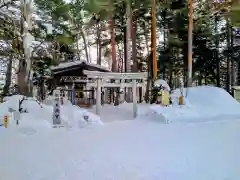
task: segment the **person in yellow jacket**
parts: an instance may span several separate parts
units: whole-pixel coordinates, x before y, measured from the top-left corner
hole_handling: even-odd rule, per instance
[[[163,87],[161,90],[161,104],[165,106],[169,106],[170,102],[169,91],[165,88]]]

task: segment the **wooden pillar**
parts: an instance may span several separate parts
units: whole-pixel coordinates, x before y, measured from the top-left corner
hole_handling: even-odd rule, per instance
[[[99,115],[100,115],[101,105],[101,94],[102,80],[99,78],[97,78],[97,87],[96,102],[96,114]]]
[[[136,118],[137,116],[137,93],[136,95],[137,91],[137,86],[136,79],[133,79],[132,82],[132,87],[133,101],[133,117]]]

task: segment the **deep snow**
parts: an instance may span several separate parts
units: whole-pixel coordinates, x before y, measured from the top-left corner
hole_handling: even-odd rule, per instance
[[[1,171],[5,173],[5,177],[0,177],[5,180],[51,180],[55,179],[66,180],[84,179],[91,180],[155,180],[204,180],[238,180],[240,176],[239,166],[240,168],[240,146],[239,142],[240,134],[239,130],[240,123],[235,121],[230,122],[201,124],[188,125],[184,124],[179,125],[173,124],[169,125],[161,124],[155,121],[138,120],[140,121],[127,121],[123,122],[107,123],[104,128],[75,130],[55,129],[36,133],[32,135],[22,133],[20,130],[16,131],[4,129],[0,132],[0,136],[2,144],[1,148],[0,165]]]
[[[83,126],[86,128],[41,128],[34,122],[25,126],[13,127],[8,129],[0,128],[0,139],[2,143],[0,159],[0,171],[1,179],[8,180],[76,180],[82,179],[85,180],[238,180],[240,177],[240,145],[239,141],[240,135],[240,122],[234,115],[235,119],[227,118],[221,119],[221,121],[208,119],[204,119],[206,114],[202,117],[203,123],[186,123],[183,118],[181,124],[163,124],[161,120],[161,116],[152,113],[152,105],[140,105],[138,119],[126,121],[105,121],[105,126]],[[185,100],[189,115],[192,113],[192,108],[199,110],[203,103],[190,100],[199,98],[198,92],[195,94],[190,92]],[[120,114],[125,116],[122,112],[133,106],[128,104],[123,104],[113,110],[108,106],[102,107],[102,112],[107,113],[112,119],[121,108]],[[231,97],[226,95],[221,95],[222,100],[227,103],[228,109],[224,106],[225,110],[232,109],[238,109],[238,104],[233,105]],[[218,92],[211,92],[213,88],[201,87],[197,91],[208,91],[205,97],[208,99],[213,98]],[[218,103],[206,104],[216,110]],[[170,111],[179,111],[180,107],[176,106]],[[68,106],[72,113],[73,107]],[[37,121],[43,121],[42,117]],[[103,114],[102,118],[108,115]],[[158,105],[158,110],[162,108]],[[209,103],[213,101],[206,101]]]
[[[19,122],[19,126],[24,126],[28,128],[52,128],[53,124],[52,125],[53,119],[52,121],[53,111],[53,104],[54,98],[50,97],[46,100],[45,99],[46,104],[40,104],[33,98],[28,98],[24,100],[21,106],[23,110],[28,113],[21,113],[21,118]],[[77,128],[92,125],[98,125],[102,126],[104,125],[98,116],[84,109],[77,106],[73,106],[68,100],[64,100],[64,104],[60,108],[60,114],[63,125],[73,128]],[[13,119],[13,113],[9,113],[9,108],[12,108],[14,110],[19,110],[19,101],[24,97],[20,95],[16,95],[14,96],[4,98],[5,102],[0,104],[0,124],[3,124],[3,119],[4,115],[9,115],[9,128],[14,128],[16,123]],[[84,121],[84,116],[88,116],[88,122]]]
[[[164,119],[169,123],[187,123],[215,121],[223,120],[228,119],[240,119],[240,103],[236,100],[228,93],[223,89],[217,87],[209,86],[202,86],[200,87],[194,87],[186,89],[183,89],[184,101],[184,105],[182,106],[177,105],[179,94],[180,96],[180,90],[178,89],[171,95],[174,104],[169,107],[161,107],[158,105],[153,105],[150,109],[154,112],[160,115],[162,119]]]

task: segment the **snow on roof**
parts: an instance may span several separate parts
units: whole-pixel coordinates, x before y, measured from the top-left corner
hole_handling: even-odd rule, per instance
[[[68,62],[60,63],[59,65],[51,67],[51,70],[55,70],[69,67],[76,65],[78,65],[83,63],[85,62],[81,60],[79,61]]]
[[[72,66],[79,65],[83,63],[87,64],[88,65],[102,69],[109,71],[110,71],[110,69],[106,67],[96,64],[90,63],[88,63],[84,60],[79,60],[77,61],[67,62],[61,63],[57,66],[51,67],[51,70],[56,70],[64,68],[67,68]]]
[[[102,66],[98,64],[89,63],[85,63],[91,66],[103,69],[109,71],[111,71],[109,68]]]

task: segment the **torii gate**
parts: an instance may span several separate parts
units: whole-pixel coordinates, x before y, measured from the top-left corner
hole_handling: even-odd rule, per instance
[[[133,117],[136,118],[137,114],[137,87],[143,87],[145,86],[144,82],[147,78],[148,77],[147,73],[143,72],[137,73],[122,73],[106,72],[90,71],[84,70],[84,74],[89,78],[94,79],[97,81],[92,83],[87,83],[88,88],[89,87],[93,87],[97,88],[96,99],[96,114],[100,116],[101,100],[101,88],[104,87],[115,87],[126,88],[124,87],[132,88],[133,98]],[[115,83],[107,82],[105,81],[110,79],[119,80],[119,82],[113,82]],[[132,80],[132,82],[125,83],[124,80]],[[137,80],[143,80],[142,83],[137,83]]]

